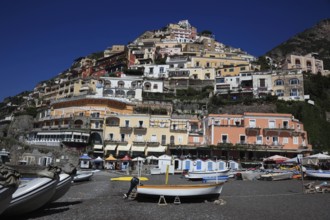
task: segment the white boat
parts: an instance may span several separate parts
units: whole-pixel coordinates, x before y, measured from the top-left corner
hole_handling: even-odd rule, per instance
[[[227,182],[229,178],[229,176],[217,176],[213,177],[203,177],[203,178],[202,182],[205,183],[212,183],[210,182],[214,183],[223,182]]]
[[[94,173],[92,172],[82,172],[78,174],[78,172],[73,178],[73,182],[80,182],[92,180],[91,179]]]
[[[51,199],[50,199],[48,203],[50,203],[57,200],[63,196],[70,188],[72,184],[73,176],[74,175],[70,175],[64,173],[59,175],[59,181],[56,187],[56,189],[54,194]]]
[[[12,194],[17,190],[19,183],[19,176],[20,176],[18,172],[6,166],[2,165],[0,167],[0,215],[9,206],[10,202],[12,199]]]
[[[198,184],[176,185],[137,185],[137,200],[159,199],[161,195],[162,196],[167,199],[174,199],[177,197],[182,201],[186,201],[190,202],[195,201],[213,200],[218,199],[221,193],[224,183],[225,182],[213,184]]]
[[[292,179],[292,177],[294,173],[292,172],[276,172],[274,173],[262,174],[260,177],[261,180],[270,180],[274,181],[279,180],[283,180]]]
[[[259,179],[262,174],[264,174],[266,173],[258,170],[251,170],[249,171],[244,171],[240,173],[240,174],[242,178],[242,180],[250,180],[250,181]]]
[[[209,177],[224,176],[228,176],[229,169],[225,169],[221,170],[205,171],[189,171],[185,178],[187,178],[191,180],[201,180],[205,177]]]
[[[330,179],[330,170],[322,170],[318,169],[320,170],[306,170],[306,173],[307,177],[315,178],[326,179]]]
[[[47,203],[51,199],[55,192],[57,183],[59,182],[58,178],[54,179],[47,177],[39,177],[20,185],[18,189],[14,193],[12,196],[12,199],[9,205],[3,214],[6,215],[19,215],[34,211],[38,209]]]

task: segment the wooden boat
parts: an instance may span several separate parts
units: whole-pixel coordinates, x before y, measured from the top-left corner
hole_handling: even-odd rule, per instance
[[[112,181],[132,181],[130,180],[134,177],[130,176],[124,176],[120,177],[116,177],[109,179]],[[140,181],[147,181],[150,180],[146,177],[138,177]]]
[[[173,185],[137,185],[137,195],[136,199],[141,201],[146,200],[158,200],[162,196],[168,200],[174,199],[177,197],[182,201],[193,202],[198,201],[213,200],[218,199],[221,193],[224,183],[225,182],[213,184],[207,184]]]
[[[318,169],[320,170],[306,170],[306,176],[308,177],[315,178],[326,179],[330,179],[330,170],[322,170]]]
[[[0,214],[5,211],[5,210],[9,205],[12,199],[12,194],[17,190],[19,183],[19,173],[6,166],[2,165],[0,167]]]
[[[283,180],[292,179],[294,173],[292,172],[278,172],[276,173],[270,173],[261,175],[260,178],[262,180],[273,180],[271,181]]]
[[[205,171],[189,171],[185,178],[187,178],[191,180],[201,180],[205,177],[211,177],[224,176],[228,176],[229,169],[223,169],[223,170]]]
[[[47,203],[51,199],[55,192],[57,184],[59,180],[57,174],[57,178],[47,177],[42,177],[36,178],[23,184],[20,184],[17,190],[13,193],[12,198],[9,205],[3,213],[3,215],[19,215],[34,211],[38,209]]]
[[[87,181],[91,180],[91,179],[94,174],[94,172],[81,172],[83,173],[76,174],[73,178],[73,182],[80,182]]]
[[[64,173],[59,175],[59,181],[56,187],[56,189],[54,194],[51,199],[50,199],[48,203],[50,203],[57,200],[63,196],[70,188],[72,184],[73,176],[74,175],[70,175]]]

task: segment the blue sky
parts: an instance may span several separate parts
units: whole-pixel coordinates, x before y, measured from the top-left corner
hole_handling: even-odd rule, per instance
[[[14,96],[23,91],[31,91],[38,82],[49,79],[70,67],[74,59],[95,52],[101,51],[115,44],[126,44],[134,39],[147,30],[159,29],[165,25],[187,19],[198,31],[209,30],[215,34],[216,40],[228,45],[242,49],[255,56],[260,56],[294,35],[311,27],[323,19],[330,18],[330,0],[248,0],[219,0],[201,1],[181,0],[153,1],[149,0],[133,1],[128,0],[124,1],[98,0],[89,1],[83,0],[1,0],[0,5],[0,56],[1,72],[0,101],[9,96]]]

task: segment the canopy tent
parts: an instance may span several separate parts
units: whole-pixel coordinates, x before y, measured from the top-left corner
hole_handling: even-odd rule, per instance
[[[86,160],[90,160],[93,159],[86,154],[83,154],[83,155],[78,158],[81,159]]]
[[[126,155],[120,160],[125,161],[130,161],[132,159],[127,155]]]
[[[114,157],[112,156],[114,155],[110,154],[109,157],[108,157],[104,160],[109,161],[116,161],[118,160]]]
[[[98,156],[95,160],[94,158],[94,162],[103,162],[104,160],[100,157]]]
[[[264,159],[264,162],[272,162],[272,161],[276,163],[282,163],[282,162],[287,160],[291,158],[289,158],[282,156],[278,155],[274,155],[270,157]]]
[[[145,159],[141,157],[137,157],[131,160],[134,161],[139,161],[144,162],[145,160]]]
[[[152,155],[145,158],[148,160],[158,160],[158,157]]]

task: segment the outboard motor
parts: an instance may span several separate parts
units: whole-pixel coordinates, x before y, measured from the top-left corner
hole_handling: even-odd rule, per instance
[[[130,184],[131,182],[130,187],[127,193],[125,194],[124,194],[123,198],[128,198],[133,189],[137,186],[140,182],[139,178],[135,177],[133,177],[130,182]]]

